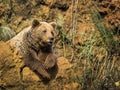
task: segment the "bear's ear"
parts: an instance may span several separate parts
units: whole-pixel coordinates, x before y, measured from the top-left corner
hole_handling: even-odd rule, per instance
[[[53,28],[56,28],[57,24],[56,22],[50,22],[50,26],[51,24]]]
[[[35,18],[32,22],[32,28],[34,28],[40,24],[41,23],[37,20]]]

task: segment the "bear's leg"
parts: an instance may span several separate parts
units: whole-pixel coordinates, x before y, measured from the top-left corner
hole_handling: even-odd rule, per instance
[[[48,69],[54,67],[57,63],[57,56],[54,54],[52,53],[48,55],[44,63],[45,68]]]
[[[37,55],[36,51],[32,50],[34,49],[29,49],[29,50],[31,57],[32,57],[37,60],[39,61],[38,55]]]
[[[25,66],[26,64],[32,71],[36,72],[41,75],[42,75],[43,78],[47,78],[50,79],[50,75],[49,75],[40,61],[33,59],[34,60],[29,59],[31,60],[27,60],[23,61],[25,62]]]

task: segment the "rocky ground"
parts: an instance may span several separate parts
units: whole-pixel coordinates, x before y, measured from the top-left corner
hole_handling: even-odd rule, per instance
[[[17,34],[24,28],[31,24],[31,21],[35,18],[41,21],[45,21],[49,22],[52,21],[56,21],[58,26],[57,31],[58,35],[56,37],[54,48],[57,55],[59,56],[58,61],[59,70],[57,75],[55,79],[51,80],[49,83],[45,84],[27,67],[24,68],[22,73],[20,68],[24,65],[22,61],[16,50],[12,49],[4,42],[0,40],[0,90],[120,90],[120,50],[120,10],[119,12],[120,6],[120,0],[0,0],[0,27],[9,27]]]
[[[23,68],[22,72],[21,70],[24,64],[20,58],[19,54],[18,56],[16,52],[16,51],[11,50],[11,48],[5,43],[1,41],[0,44],[0,50],[3,50],[0,53],[0,84],[0,90],[60,90],[70,88],[77,89],[79,86],[80,85],[76,82],[71,82],[70,85],[64,84],[69,82],[70,77],[67,76],[70,75],[72,71],[71,69],[73,65],[68,62],[68,60],[63,57],[59,57],[58,60],[58,65],[59,69],[57,75],[55,79],[50,81],[49,83],[45,83],[34,73],[27,67]]]

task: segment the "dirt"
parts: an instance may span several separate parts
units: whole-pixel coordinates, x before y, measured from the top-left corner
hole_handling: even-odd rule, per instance
[[[120,24],[120,11],[119,13],[120,5],[120,1],[118,0],[113,0],[107,1],[109,0],[102,0],[104,1],[99,2],[101,1],[98,1],[98,8],[100,13],[104,19],[105,23],[109,30],[118,28]]]
[[[120,52],[119,48],[120,42],[120,11],[119,13],[120,5],[120,1],[118,0],[70,0],[31,0],[5,0],[0,2],[0,26],[8,27],[18,33],[24,28],[30,25],[33,19],[36,18],[41,21],[45,21],[49,22],[52,21],[56,21],[58,25],[57,30],[57,34],[55,44],[54,46],[55,52],[59,57],[58,60],[59,70],[57,75],[55,79],[51,80],[48,84],[44,84],[36,74],[34,73],[26,66],[21,74],[21,68],[23,65],[23,63],[20,57],[22,57],[17,54],[17,50],[11,49],[5,42],[0,42],[0,89],[4,90],[17,90],[21,89],[26,90],[40,90],[38,89],[45,90],[97,90],[120,90],[119,80],[120,82],[120,69],[119,65],[120,61],[120,56],[119,58]],[[100,16],[101,23],[105,22],[104,25],[106,25],[105,29],[108,34],[112,32],[112,39],[115,43],[112,48],[113,52],[109,52],[106,50],[106,46],[104,41],[101,35],[101,33],[96,26],[92,17],[92,12],[97,9]]]

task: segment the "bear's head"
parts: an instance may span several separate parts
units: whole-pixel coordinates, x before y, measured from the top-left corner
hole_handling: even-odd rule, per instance
[[[52,46],[52,45],[54,41],[54,36],[55,32],[56,22],[49,22],[51,23],[44,22],[40,22],[37,20],[33,20],[32,25],[32,37],[33,37],[35,42],[38,43],[39,43],[40,46]]]

